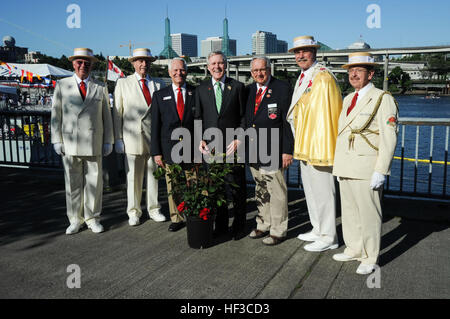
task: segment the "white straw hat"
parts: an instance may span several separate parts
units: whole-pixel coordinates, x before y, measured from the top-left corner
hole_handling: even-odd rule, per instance
[[[80,58],[85,58],[89,59],[93,62],[98,62],[98,60],[94,55],[92,50],[88,48],[75,48],[74,51],[73,55],[68,58],[68,60],[72,62],[74,60]]]
[[[127,59],[131,62],[134,62],[135,60],[144,58],[145,59],[149,59],[151,63],[152,62],[155,61],[157,58],[153,56],[152,55],[150,49],[144,48],[138,48],[133,50],[133,56]]]
[[[374,59],[370,53],[366,52],[356,52],[354,53],[349,54],[348,63],[348,64],[343,65],[342,68],[347,69],[354,66],[363,65],[375,66],[379,64],[374,62]]]
[[[302,36],[294,38],[293,43],[293,48],[292,48],[288,50],[290,52],[294,52],[296,49],[310,47],[318,48],[321,46],[316,42],[318,41],[315,41],[313,36]]]

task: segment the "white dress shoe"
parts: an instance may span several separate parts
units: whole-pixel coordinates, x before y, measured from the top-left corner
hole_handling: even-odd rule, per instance
[[[356,272],[357,274],[366,275],[372,273],[375,269],[376,264],[360,264],[357,269]]]
[[[313,242],[319,240],[320,238],[320,237],[316,235],[311,232],[307,232],[309,233],[300,234],[296,237],[299,239],[303,241]]]
[[[157,222],[162,222],[166,221],[166,217],[158,211],[152,211],[154,212],[150,212],[149,215],[150,218]]]
[[[80,223],[72,223],[74,224],[70,224],[70,225],[66,230],[66,234],[69,235],[78,233],[80,229],[82,226],[82,224]]]
[[[96,220],[95,219],[87,222],[86,223],[89,229],[91,229],[92,232],[96,233],[100,233],[104,231],[104,229],[102,225]]]
[[[136,226],[140,224],[140,220],[139,217],[135,216],[131,216],[130,218],[129,216],[129,221],[128,221],[130,226]]]
[[[332,257],[334,260],[343,262],[357,260],[357,258],[352,257],[343,253],[340,253],[333,255],[333,257]]]
[[[304,247],[305,250],[312,252],[320,252],[333,249],[337,249],[338,248],[338,244],[333,244],[325,243],[321,241],[318,240],[314,242],[306,245]]]

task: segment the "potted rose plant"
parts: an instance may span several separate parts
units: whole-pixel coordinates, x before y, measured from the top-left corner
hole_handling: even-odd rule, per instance
[[[179,164],[166,165],[165,169],[160,166],[154,174],[156,178],[163,178],[167,172],[170,179],[172,189],[170,193],[177,204],[177,208],[181,215],[186,216],[188,243],[192,248],[208,247],[211,242],[215,215],[217,208],[228,204],[225,188],[227,184],[236,187],[238,186],[226,180],[226,175],[232,172],[232,168],[234,164],[226,163],[224,155],[216,155],[211,157],[207,165],[200,163],[191,164],[187,170]],[[186,170],[189,174],[184,174]]]

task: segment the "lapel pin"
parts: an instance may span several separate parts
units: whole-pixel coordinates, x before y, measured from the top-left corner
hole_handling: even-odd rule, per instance
[[[270,90],[269,88],[268,93],[271,94],[272,92],[271,88]]]
[[[228,86],[228,90],[231,90],[233,88],[230,86]]]
[[[272,95],[268,94],[266,96],[267,98],[271,98],[269,97]]]
[[[190,91],[188,91],[188,95],[191,96],[192,94],[192,92]]]

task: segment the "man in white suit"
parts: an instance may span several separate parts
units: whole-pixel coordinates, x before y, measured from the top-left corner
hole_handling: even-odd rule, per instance
[[[298,236],[299,240],[312,242],[304,246],[305,251],[320,252],[325,250],[337,248],[335,201],[335,189],[334,178],[332,174],[338,120],[342,105],[342,97],[334,75],[325,67],[316,62],[317,51],[320,46],[312,36],[302,36],[294,39],[294,47],[288,51],[294,52],[296,62],[302,71],[296,83],[290,107],[287,116],[287,120],[291,125],[294,136],[294,158],[300,161],[301,175],[310,220],[313,227],[312,231]]]
[[[112,150],[113,138],[113,127],[108,94],[106,86],[90,77],[90,73],[94,64],[97,60],[93,55],[92,50],[85,48],[77,48],[69,59],[72,63],[75,71],[74,76],[59,80],[54,91],[51,119],[51,140],[57,154],[62,156],[65,178],[67,213],[71,225],[66,229],[66,234],[73,234],[78,232],[84,223],[95,233],[103,232],[103,228],[99,221],[102,205],[103,182],[102,177],[102,157],[110,154]]]
[[[144,175],[147,181],[146,198],[147,209],[150,218],[158,222],[162,222],[166,220],[165,216],[160,211],[161,206],[158,200],[158,183],[153,174],[157,167],[153,159],[150,155],[150,146],[143,133],[142,119],[151,106],[153,93],[165,86],[164,82],[149,77],[150,64],[157,59],[151,55],[150,49],[134,49],[133,56],[128,59],[134,65],[135,73],[123,79],[118,79],[115,91],[113,115],[115,132],[115,149],[117,153],[126,153],[127,194],[127,213],[129,217],[129,225],[134,226],[139,225],[142,214],[141,203]]]
[[[338,261],[346,261],[357,260],[361,262],[356,272],[360,274],[369,274],[374,270],[379,256],[382,218],[382,214],[380,201],[385,177],[389,172],[397,141],[397,126],[398,110],[395,100],[389,93],[378,89],[370,82],[374,75],[376,63],[370,53],[358,52],[349,55],[349,63],[343,66],[348,70],[350,84],[354,87],[355,91],[347,96],[344,100],[342,112],[339,119],[338,133],[333,174],[338,177],[340,184],[343,234],[346,247],[343,253],[335,254],[332,258]]]

